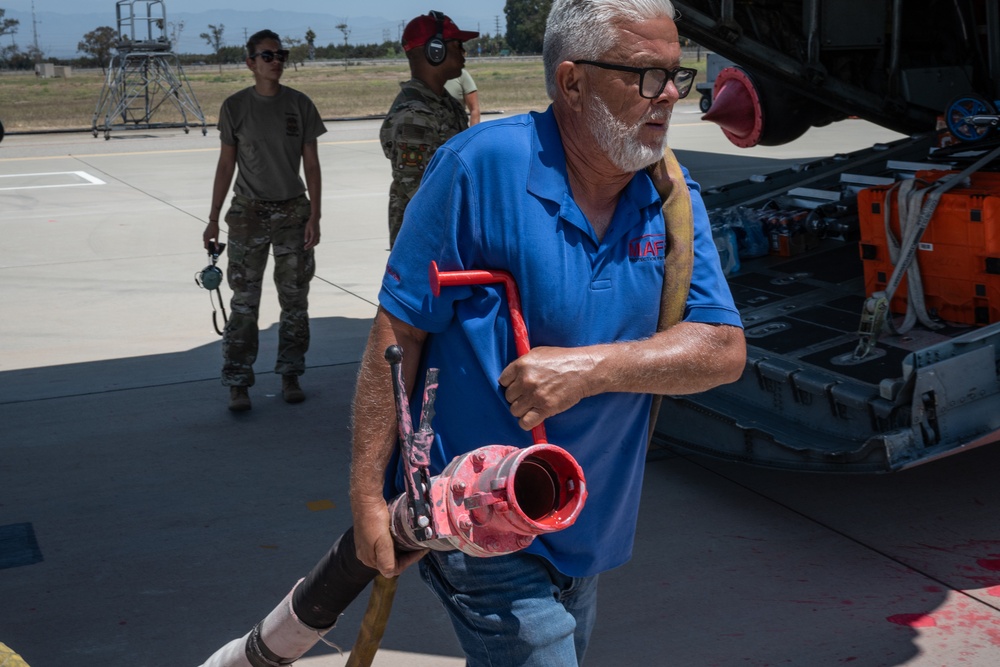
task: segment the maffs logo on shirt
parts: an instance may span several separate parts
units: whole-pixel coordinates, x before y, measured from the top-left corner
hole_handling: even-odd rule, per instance
[[[641,262],[658,260],[663,262],[667,248],[667,243],[665,234],[650,234],[629,240],[628,244],[629,260],[632,262]]]

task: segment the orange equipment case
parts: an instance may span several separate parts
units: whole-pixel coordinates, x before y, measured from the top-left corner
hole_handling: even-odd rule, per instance
[[[969,186],[957,185],[943,194],[919,243],[915,258],[919,264],[927,309],[931,314],[948,322],[980,326],[1000,321],[1000,173],[979,173],[973,175]],[[886,289],[894,268],[889,256],[884,225],[884,207],[888,187],[880,186],[861,190],[858,194],[860,233],[860,251],[864,268],[866,295]],[[890,304],[891,313],[903,315],[907,308],[907,280],[904,274]],[[916,174],[916,179],[931,182],[956,172],[940,171],[923,171]],[[899,238],[898,207],[894,191],[890,223],[894,234]]]

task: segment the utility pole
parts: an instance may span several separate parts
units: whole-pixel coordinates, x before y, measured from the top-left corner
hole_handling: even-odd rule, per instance
[[[34,57],[36,64],[40,61],[41,54],[38,43],[37,22],[35,12],[34,0],[32,0],[31,6],[32,14],[33,43]]]

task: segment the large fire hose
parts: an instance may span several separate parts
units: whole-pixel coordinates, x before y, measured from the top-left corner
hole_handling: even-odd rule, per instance
[[[524,449],[502,445],[485,446],[457,457],[438,475],[429,477],[430,448],[434,438],[431,422],[437,386],[437,368],[427,371],[419,428],[414,431],[402,374],[402,349],[393,345],[385,351],[390,364],[406,490],[389,503],[391,530],[399,551],[458,549],[476,558],[508,554],[529,546],[536,536],[565,529],[575,522],[588,496],[583,471],[568,451],[546,442],[543,424],[532,429],[534,444]],[[375,579],[374,591],[349,665],[369,665],[377,648],[392,602],[396,581],[384,578],[357,558],[352,527],[347,530],[305,578],[299,581],[278,605],[245,636],[231,641],[214,653],[201,667],[268,667],[290,665],[321,640],[351,603]],[[432,261],[430,271],[432,289],[437,297],[442,286],[504,283],[518,356],[528,352],[528,339],[514,278],[504,271],[466,271],[440,272]]]

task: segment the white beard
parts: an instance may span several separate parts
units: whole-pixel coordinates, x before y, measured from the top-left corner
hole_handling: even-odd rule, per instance
[[[615,116],[601,96],[593,96],[588,103],[587,108],[588,123],[594,138],[601,150],[614,165],[625,172],[636,172],[658,161],[662,156],[667,143],[665,133],[662,141],[653,146],[642,143],[637,136],[646,122],[657,115],[657,112],[652,112],[631,127]],[[670,112],[668,111],[665,121],[669,122]]]

